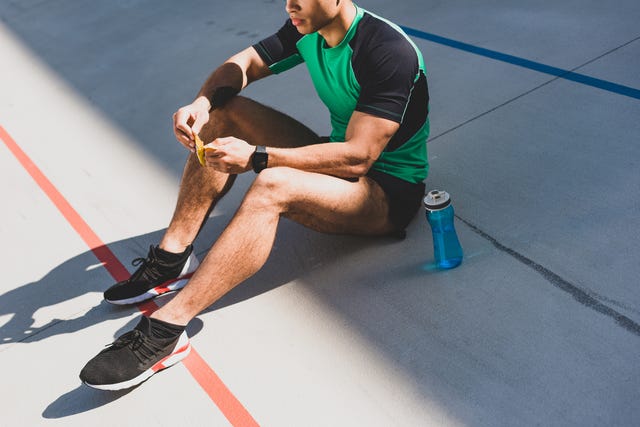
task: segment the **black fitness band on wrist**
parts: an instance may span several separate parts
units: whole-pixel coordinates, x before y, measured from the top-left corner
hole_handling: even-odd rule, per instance
[[[211,110],[223,107],[227,102],[237,95],[241,91],[236,88],[229,86],[225,86],[216,88],[212,96],[209,100],[211,105]]]
[[[259,173],[267,167],[268,161],[268,154],[265,146],[256,146],[256,147],[251,160],[252,162],[252,168],[255,173]]]

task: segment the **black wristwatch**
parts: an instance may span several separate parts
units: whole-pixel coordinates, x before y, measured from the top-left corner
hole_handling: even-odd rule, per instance
[[[267,168],[268,158],[268,154],[265,146],[256,146],[254,153],[252,157],[252,167],[255,173],[260,173],[263,169]]]

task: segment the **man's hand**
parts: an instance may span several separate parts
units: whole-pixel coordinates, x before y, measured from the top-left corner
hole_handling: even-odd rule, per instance
[[[234,137],[225,137],[216,139],[210,143],[205,145],[205,165],[218,171],[231,174],[237,174],[245,172],[252,169],[251,160],[255,147],[249,144],[245,141]]]
[[[209,121],[209,117],[210,101],[202,96],[196,99],[193,103],[182,107],[173,115],[173,128],[177,141],[181,143],[184,147],[189,149],[190,151],[195,152],[195,144],[193,136],[194,133],[199,133],[204,125]]]

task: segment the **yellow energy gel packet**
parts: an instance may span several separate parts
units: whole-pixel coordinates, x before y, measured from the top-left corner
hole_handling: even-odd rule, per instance
[[[198,134],[194,133],[194,136],[196,148],[196,153],[199,161],[202,166],[206,165],[205,164],[205,155],[204,144],[203,142],[198,135]]]

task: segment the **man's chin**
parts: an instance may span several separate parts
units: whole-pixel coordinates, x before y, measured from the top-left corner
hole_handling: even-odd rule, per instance
[[[310,34],[314,32],[313,30],[303,25],[295,27],[300,34],[305,35]]]

